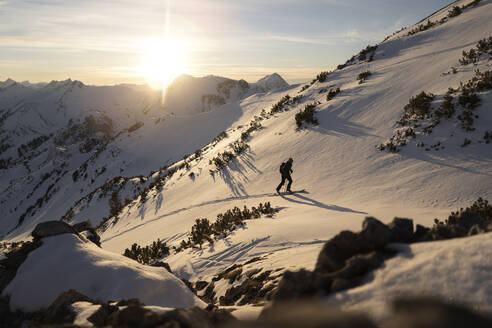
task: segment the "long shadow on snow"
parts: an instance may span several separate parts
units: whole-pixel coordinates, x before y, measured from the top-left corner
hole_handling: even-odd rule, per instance
[[[365,137],[369,136],[378,137],[377,135],[370,134],[369,132],[371,129],[362,125],[358,124],[342,118],[338,116],[334,113],[325,111],[321,111],[317,113],[318,120],[320,121],[320,125],[316,126],[311,126],[305,127],[305,129],[317,132],[328,135],[338,136],[342,136],[346,135],[356,137]]]
[[[492,172],[491,168],[492,160],[492,154],[485,155],[481,154],[473,154],[467,153],[466,156],[461,154],[451,154],[447,153],[443,150],[441,150],[439,155],[431,152],[401,152],[399,153],[402,157],[407,158],[411,158],[431,163],[436,165],[448,167],[456,169],[464,172],[492,177]],[[487,171],[480,171],[467,167],[459,166],[459,157],[462,157],[462,163],[471,163],[478,164],[483,167]],[[454,164],[451,163],[450,160],[454,160]],[[436,156],[432,156],[433,153]],[[440,155],[440,158],[436,157]]]
[[[245,152],[235,159],[227,166],[220,170],[219,173],[220,178],[224,181],[230,190],[236,197],[248,195],[244,186],[243,183],[249,181],[249,180],[245,173],[244,173],[248,167],[252,171],[258,174],[263,173],[257,169],[254,164],[253,159],[254,152],[250,150]]]
[[[367,212],[363,212],[354,210],[349,208],[346,208],[334,205],[328,205],[305,196],[301,195],[298,193],[294,193],[290,195],[301,199],[303,200],[298,200],[286,197],[288,195],[281,195],[282,198],[288,201],[300,204],[305,205],[313,206],[332,211],[347,212],[359,214],[368,214]]]
[[[181,212],[204,206],[221,203],[234,201],[237,200],[254,199],[279,196],[277,193],[262,193],[264,194],[234,196],[218,200],[207,201],[202,203],[183,208],[178,209],[165,214],[159,216],[153,219],[137,225],[106,239],[103,239],[102,242],[107,242],[126,233],[137,229],[149,223],[157,221],[163,218],[177,214]],[[359,214],[367,214],[369,213],[354,210],[334,205],[328,205],[307,197],[296,194],[292,195],[302,199],[306,201],[301,201],[293,199],[287,198],[286,195],[280,195],[281,197],[288,201],[304,205],[314,206],[331,211],[348,212]]]

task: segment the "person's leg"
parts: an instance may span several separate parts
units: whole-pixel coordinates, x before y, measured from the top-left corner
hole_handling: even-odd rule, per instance
[[[284,185],[286,177],[284,176],[282,176],[282,178],[281,182],[276,189],[278,191],[276,192],[280,192],[281,187]]]
[[[289,183],[288,183],[287,187],[287,191],[291,192],[289,191],[291,191],[291,187],[292,183],[293,182],[291,177],[289,176],[286,177]]]

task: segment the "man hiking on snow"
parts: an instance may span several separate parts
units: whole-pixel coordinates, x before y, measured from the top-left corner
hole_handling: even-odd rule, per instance
[[[280,167],[280,171],[282,178],[281,182],[276,189],[277,193],[280,193],[280,189],[284,184],[286,179],[287,181],[288,179],[287,191],[292,193],[291,188],[292,182],[291,173],[293,172],[292,167],[293,159],[289,158],[287,162],[282,163]]]

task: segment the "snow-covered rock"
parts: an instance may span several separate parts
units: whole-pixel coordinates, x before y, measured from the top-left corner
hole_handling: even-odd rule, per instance
[[[390,311],[388,301],[396,297],[425,296],[440,296],[450,301],[459,302],[480,311],[492,313],[492,294],[490,282],[490,274],[492,270],[492,244],[491,233],[471,237],[454,239],[445,241],[419,243],[410,245],[396,244],[393,247],[400,252],[395,258],[386,261],[384,266],[376,271],[367,279],[367,283],[359,287],[333,295],[330,300],[342,306],[344,309],[362,311],[369,313],[378,320],[383,320]]]
[[[255,88],[264,92],[272,91],[289,87],[289,84],[277,73],[273,73],[273,74],[265,76],[252,85]]]
[[[91,298],[105,301],[138,298],[147,305],[155,305],[173,308],[184,308],[196,306],[202,307],[206,305],[196,297],[183,282],[163,268],[145,266],[125,257],[99,248],[92,243],[82,241],[74,235],[67,234],[44,238],[42,246],[30,253],[28,257],[18,270],[16,276],[4,290],[3,295],[10,295],[11,310],[20,309],[24,311],[35,311],[43,307],[49,306],[61,293],[70,289],[74,289]]]
[[[217,76],[194,77],[189,75],[182,75],[175,79],[165,92],[165,96],[164,105],[167,111],[177,115],[189,115],[211,111],[225,104],[235,102],[257,93],[262,93],[288,87],[289,85],[278,73],[266,76],[255,83],[250,84],[244,80],[235,80]]]

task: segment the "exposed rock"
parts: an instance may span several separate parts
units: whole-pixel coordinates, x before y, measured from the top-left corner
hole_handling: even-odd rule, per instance
[[[240,267],[239,267],[225,274],[223,278],[226,279],[228,279],[230,284],[235,283],[233,282],[240,278],[242,272],[242,268]]]
[[[23,327],[28,327],[25,323],[29,316],[19,311],[14,313],[10,312],[9,299],[8,297],[0,297],[0,328]]]
[[[230,272],[242,266],[235,264],[228,268],[227,268],[223,271],[217,275],[211,280],[214,281],[218,281],[224,278],[224,276],[228,274]]]
[[[244,296],[247,300],[243,304],[249,303],[253,303],[256,296],[263,286],[261,282],[250,279],[246,279],[242,284],[238,286],[234,286],[226,290],[225,295],[220,297],[219,300],[220,304],[224,306],[231,305],[235,305],[236,302]]]
[[[393,302],[393,307],[394,315],[388,321],[387,328],[424,328],[428,327],[439,328],[459,328],[466,327],[481,328],[492,327],[492,320],[482,316],[465,307],[447,303],[435,298],[422,298],[412,298],[398,299]]]
[[[259,319],[255,321],[243,322],[233,327],[251,327],[288,328],[292,327],[315,328],[319,327],[342,328],[375,328],[374,323],[365,315],[347,312],[342,311],[334,307],[328,306],[320,302],[316,302],[304,301],[306,302],[285,303],[272,308],[266,308],[260,315]]]
[[[110,317],[113,312],[118,311],[118,307],[107,303],[106,304],[102,304],[99,309],[95,311],[92,315],[87,318],[88,321],[92,323],[97,327],[102,326],[106,326],[110,324]]]
[[[360,232],[360,236],[375,249],[380,249],[387,245],[391,240],[391,230],[385,224],[378,220],[372,217],[367,217],[363,222],[362,227],[362,231]]]
[[[152,263],[149,265],[156,267],[162,267],[166,269],[169,273],[173,273],[170,266],[167,262],[159,261]]]
[[[17,270],[20,266],[25,260],[30,252],[41,246],[41,241],[36,241],[30,242],[22,243],[21,247],[15,248],[10,252],[6,254],[6,259],[0,260],[0,294],[3,290],[10,282],[15,277]]]
[[[208,282],[204,281],[197,281],[195,284],[195,289],[198,291],[200,291],[205,288],[208,284]]]
[[[24,262],[27,257],[28,253],[24,252],[17,251],[10,253],[9,252],[6,256],[8,257],[4,260],[3,259],[1,265],[8,269],[16,269]]]
[[[76,231],[80,233],[86,231],[90,229],[94,229],[93,228],[90,222],[91,221],[82,221],[84,222],[77,223],[72,226]]]
[[[272,298],[273,302],[280,302],[288,300],[297,300],[312,295],[316,292],[316,287],[323,287],[319,285],[321,284],[314,281],[317,276],[314,272],[309,271],[302,269],[296,272],[286,271],[283,276]],[[323,282],[326,280],[320,279],[319,282]],[[331,281],[329,285],[331,286]]]
[[[131,298],[133,299],[121,300],[115,305],[118,306],[144,306],[144,303],[140,302],[140,300],[136,298]]]
[[[211,328],[224,325],[237,320],[227,311],[223,310],[219,310],[215,307],[210,307],[205,310],[196,307],[188,309],[178,309],[161,314],[156,313],[139,305],[131,305],[115,311],[106,319],[102,318],[100,322],[107,322],[109,319],[112,327],[155,327],[190,328]]]
[[[391,242],[404,243],[410,243],[413,238],[413,220],[404,218],[399,218],[395,217],[392,222],[388,225],[391,231]]]
[[[188,287],[190,291],[196,295],[197,293],[193,286],[193,285],[189,280],[182,278],[181,277],[181,282],[182,280],[184,284]]]
[[[100,243],[101,238],[100,237],[95,230],[93,231],[91,231],[87,232],[87,234],[86,238],[90,241],[97,245],[99,247],[101,247],[101,241]]]
[[[315,271],[320,272],[333,272],[343,268],[347,259],[357,254],[363,254],[371,252],[377,249],[383,249],[386,244],[390,242],[391,236],[391,230],[383,223],[371,217],[367,217],[363,223],[363,228],[361,232],[357,233],[349,231],[342,231],[324,244],[323,248],[318,257],[316,265]]]
[[[432,240],[432,238],[431,229],[430,229],[419,224],[417,224],[416,227],[416,229],[412,239],[413,242],[417,242],[428,241]]]
[[[195,307],[196,308],[184,309],[177,309],[166,313],[161,316],[160,322],[166,326],[164,327],[189,328],[208,328],[221,326],[227,323],[232,323],[237,321],[228,311],[212,309],[212,311],[208,311]]]
[[[84,233],[84,236],[89,240],[98,246],[101,247],[100,239],[101,239],[96,230],[91,224],[90,221],[85,221],[73,225],[74,230],[78,232],[79,233]]]
[[[204,294],[200,297],[203,301],[207,303],[212,304],[216,303],[216,298],[215,296],[216,294],[214,290],[215,286],[213,280],[207,287],[205,290]]]
[[[351,279],[359,276],[364,275],[368,272],[373,270],[379,267],[384,261],[384,256],[379,252],[373,252],[369,254],[359,255],[354,256],[347,261],[345,267],[339,271],[334,274],[334,277],[338,279]]]
[[[0,268],[0,294],[6,286],[12,281],[16,274],[16,269],[8,269]]]
[[[64,323],[72,323],[75,318],[76,314],[72,309],[71,304],[82,301],[90,302],[94,303],[91,299],[73,289],[71,289],[65,292],[64,292],[58,296],[55,300],[42,315],[42,323],[55,323],[59,324]]]
[[[331,292],[335,293],[336,292],[343,290],[348,289],[352,287],[352,284],[350,280],[345,279],[341,278],[338,278],[334,280],[331,286]]]
[[[73,227],[66,223],[62,221],[47,221],[38,224],[34,229],[31,234],[34,238],[38,240],[45,237],[53,236],[63,234],[70,233],[78,235],[78,233]]]
[[[111,323],[113,327],[155,327],[159,325],[160,319],[158,314],[142,307],[138,306],[128,306],[121,310],[113,312],[111,315]]]
[[[359,242],[361,241],[358,235],[350,231],[343,231],[325,243],[318,257],[315,270],[321,272],[332,272],[343,267],[345,260],[349,258],[361,250],[370,251],[371,249],[369,244]]]

